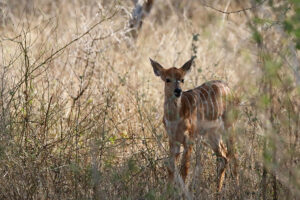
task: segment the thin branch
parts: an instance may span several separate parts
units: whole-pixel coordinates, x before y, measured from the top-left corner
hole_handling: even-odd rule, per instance
[[[100,24],[112,18],[116,15],[118,11],[115,11],[110,17],[106,18],[104,18],[92,26],[85,32],[83,33],[78,37],[74,39],[68,43],[64,45],[64,46],[57,50],[47,58],[41,63],[32,70],[31,73],[32,73],[40,67],[47,63],[47,62],[51,61],[53,57],[62,51],[66,48],[80,39],[91,32],[92,30]]]
[[[30,75],[35,71],[52,60],[53,60],[54,57],[65,49],[91,32],[92,30],[105,21],[112,19],[118,12],[118,10],[116,10],[112,15],[106,18],[104,18],[99,21],[92,26],[85,32],[83,33],[79,36],[69,42],[62,47],[57,50],[53,53],[41,63],[31,70],[29,74]],[[16,92],[24,82],[26,80],[22,79],[19,82],[11,92],[12,94],[10,100],[8,104],[13,100],[14,95]],[[15,40],[14,42],[16,42]],[[17,43],[19,43],[18,41]]]
[[[242,12],[249,10],[254,9],[260,6],[265,2],[268,0],[264,0],[262,1],[256,5],[252,7],[244,8],[239,10],[231,11],[227,11],[221,10],[211,6],[211,5],[206,4],[205,2],[201,1],[200,2],[202,6],[206,7],[219,12],[223,14],[228,14],[226,15],[233,14],[234,14]]]

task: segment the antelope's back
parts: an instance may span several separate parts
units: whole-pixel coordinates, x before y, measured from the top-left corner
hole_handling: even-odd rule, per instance
[[[194,89],[184,92],[182,97],[183,109],[185,111],[185,115],[188,115],[192,113],[197,113],[197,118],[204,120],[215,120],[224,114],[228,106],[228,101],[231,94],[230,88],[223,81],[217,80],[206,82],[200,86]]]

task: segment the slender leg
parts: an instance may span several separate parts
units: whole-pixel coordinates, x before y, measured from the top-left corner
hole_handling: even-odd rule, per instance
[[[238,161],[238,155],[236,151],[236,147],[235,143],[234,138],[230,135],[228,139],[227,147],[228,149],[228,155],[227,157],[231,160],[232,160],[233,165],[233,169],[232,171],[235,178],[236,183],[237,185],[239,184],[238,169],[239,164]]]
[[[189,142],[185,142],[184,147],[184,151],[182,156],[181,165],[181,175],[185,183],[186,183],[186,180],[188,173],[190,165],[190,160],[192,149],[192,144],[186,144]]]
[[[230,125],[230,126],[225,127],[225,139],[227,146],[227,151],[228,149],[227,155],[228,161],[229,159],[231,163],[232,161],[233,166],[232,171],[235,179],[236,185],[237,186],[239,185],[238,168],[239,165],[238,160],[238,155],[236,149],[236,143],[235,139],[234,126]]]
[[[223,183],[225,176],[226,169],[228,165],[228,160],[226,156],[226,149],[223,147],[225,147],[222,141],[220,141],[218,150],[216,151],[215,152],[217,156],[217,184],[218,192],[220,192],[222,188],[223,184]]]
[[[169,141],[170,154],[169,161],[169,165],[167,169],[168,169],[169,178],[169,182],[172,183],[174,180],[174,175],[176,164],[178,160],[180,153],[180,145],[178,144],[174,141]]]
[[[227,151],[227,150],[221,139],[221,135],[217,133],[216,134],[216,130],[208,134],[208,140],[217,157],[217,188],[218,192],[220,192],[222,188],[225,175],[225,172],[228,164]]]
[[[231,160],[232,158],[233,166],[233,174],[236,180],[236,184],[237,186],[239,185],[238,168],[239,165],[238,160],[238,154],[236,150],[235,132],[235,128],[234,124],[232,120],[228,120],[231,119],[227,117],[227,113],[222,116],[223,118],[225,129],[226,142],[228,151],[227,158]]]

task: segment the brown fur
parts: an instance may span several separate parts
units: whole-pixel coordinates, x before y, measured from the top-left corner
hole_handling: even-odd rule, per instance
[[[184,149],[182,156],[181,167],[181,175],[185,183],[186,181],[190,165],[190,161],[192,146],[196,136],[201,135],[206,136],[211,147],[216,154],[217,158],[217,183],[218,191],[220,191],[222,187],[226,169],[231,156],[228,151],[222,140],[222,134],[227,133],[227,130],[232,126],[227,117],[229,104],[228,99],[231,94],[229,87],[222,81],[217,80],[207,82],[198,87],[188,91],[183,92],[179,98],[174,96],[175,89],[180,89],[183,83],[182,81],[189,70],[190,70],[193,59],[191,59],[180,68],[175,68],[165,69],[158,63],[152,60],[151,61],[155,75],[160,76],[165,83],[165,92],[164,115],[163,122],[169,137],[170,153],[170,163],[168,168],[169,176],[169,180],[173,181],[177,162],[180,154],[180,146],[183,145]],[[228,143],[233,141],[231,138]],[[234,149],[230,147],[227,149]],[[233,144],[229,144],[231,147]]]

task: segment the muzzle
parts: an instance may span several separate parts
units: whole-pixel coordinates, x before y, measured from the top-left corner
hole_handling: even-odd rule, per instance
[[[176,88],[174,91],[174,95],[178,98],[181,96],[182,90],[180,88]]]

